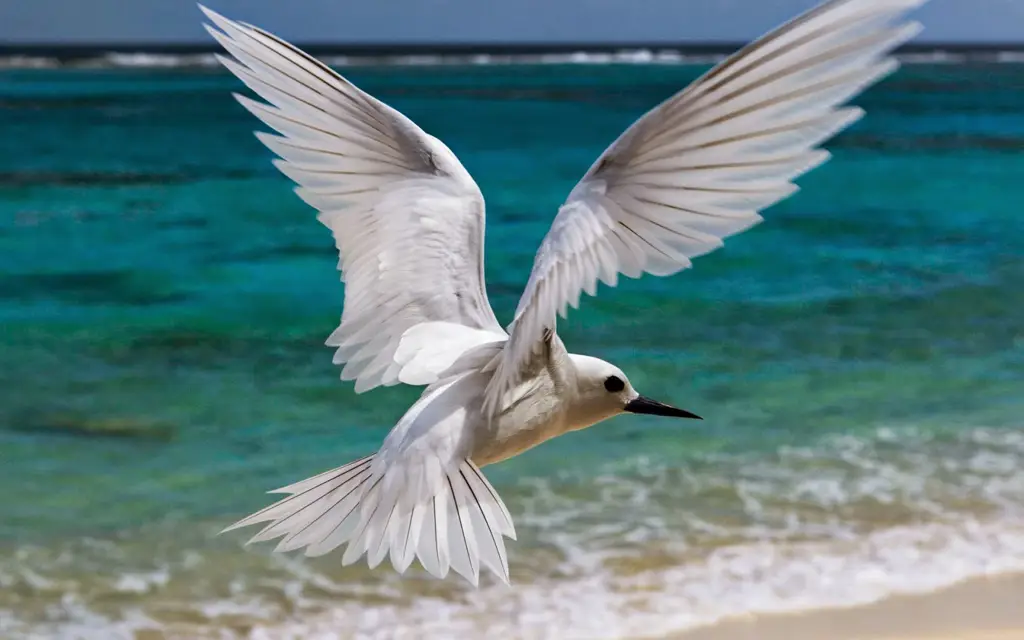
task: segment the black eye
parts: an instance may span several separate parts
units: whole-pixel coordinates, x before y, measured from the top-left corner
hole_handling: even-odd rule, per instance
[[[615,376],[609,376],[604,382],[604,386],[607,391],[613,393],[618,392],[623,390],[625,386],[624,382],[619,378]]]

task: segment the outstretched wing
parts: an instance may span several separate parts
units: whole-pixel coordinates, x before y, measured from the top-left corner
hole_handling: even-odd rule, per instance
[[[493,410],[499,397],[511,386],[547,330],[555,329],[556,314],[565,315],[568,304],[577,307],[582,290],[594,296],[598,279],[614,287],[619,273],[635,279],[645,273],[663,276],[690,267],[690,259],[720,247],[723,238],[746,229],[762,220],[758,212],[795,192],[794,178],[827,160],[828,152],[814,148],[863,115],[861,110],[840,105],[898,67],[887,53],[919,32],[918,24],[899,21],[903,14],[926,0],[832,0],[810,11],[748,45],[635,122],[596,161],[560,209],[535,258],[533,269],[509,330],[511,336],[488,391],[487,406]]]
[[[295,47],[256,27],[238,23],[202,8],[218,29],[206,28],[235,59],[221,58],[221,62],[270,105],[236,95],[241,104],[281,135],[257,133],[258,138],[281,158],[274,164],[297,183],[299,196],[319,211],[319,220],[332,231],[340,254],[339,266],[345,282],[345,301],[340,325],[326,341],[337,348],[335,363],[346,363],[341,378],[356,381],[356,392],[401,381],[402,364],[394,359],[406,330],[424,322],[445,323],[454,354],[483,341],[506,337],[494,316],[485,291],[483,269],[484,200],[476,184],[449,149],[398,112],[365,93],[326,66]],[[451,357],[441,357],[435,367],[416,357],[420,342],[401,345],[405,362],[417,360],[417,383],[429,383]]]

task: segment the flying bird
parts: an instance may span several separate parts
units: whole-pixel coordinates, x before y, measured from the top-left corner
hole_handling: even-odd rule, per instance
[[[721,247],[722,239],[761,222],[760,211],[796,192],[793,180],[830,157],[820,145],[864,114],[846,101],[897,68],[891,52],[920,30],[903,16],[927,0],[830,0],[752,42],[637,120],[600,155],[561,205],[539,249],[512,321],[503,329],[489,304],[484,281],[484,199],[473,179],[445,144],[298,48],[260,28],[226,18],[206,8],[207,30],[232,56],[218,59],[266,103],[236,94],[237,101],[278,134],[255,134],[278,158],[275,163],[334,236],[345,288],[340,326],[327,339],[344,380],[354,380],[357,393],[400,383],[426,387],[374,454],[274,491],[288,496],[224,530],[268,522],[250,542],[281,538],[276,551],[304,549],[307,556],[319,556],[347,544],[341,562],[347,566],[366,554],[371,569],[388,557],[401,573],[416,559],[432,575],[445,578],[451,568],[476,586],[482,566],[504,582],[510,582],[504,537],[515,539],[512,515],[480,470],[568,432],[583,429],[624,412],[694,419],[696,414],[639,395],[621,369],[596,357],[569,353],[556,331],[556,318],[578,304],[582,291],[594,296],[599,281],[614,287],[619,276],[671,275],[691,266],[691,259]]]

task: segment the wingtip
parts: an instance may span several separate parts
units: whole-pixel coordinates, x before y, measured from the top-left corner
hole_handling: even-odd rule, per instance
[[[217,52],[214,56],[218,63],[234,73],[232,69],[232,65],[237,63],[229,56]],[[216,34],[215,30],[210,29],[211,34]],[[237,95],[234,91],[232,95]]]
[[[244,94],[237,92],[232,92],[232,97],[243,107],[258,117],[261,109],[272,109],[271,106],[256,100]],[[226,65],[226,68],[231,69],[230,65]]]
[[[216,39],[219,40],[220,37],[224,37],[226,35],[208,23],[203,22],[202,25],[206,32]]]
[[[921,33],[925,28],[923,23],[919,21],[913,20],[906,23],[903,27],[904,42],[911,40]]]
[[[237,529],[242,528],[247,525],[246,520],[249,518],[246,518],[230,525],[220,530],[216,535],[219,536],[229,532]]]
[[[218,28],[227,33],[233,26],[236,30],[240,28],[236,22],[201,4],[198,4],[199,8],[210,21]]]
[[[507,586],[511,586],[509,571],[507,564],[502,566],[502,572],[492,571],[492,574],[496,576],[499,580],[501,582]]]
[[[209,19],[216,22],[218,18],[219,19],[224,19],[222,16],[213,10],[201,3],[197,3],[197,6],[204,15]]]
[[[931,0],[908,0],[908,10],[911,10],[919,8],[927,3]]]

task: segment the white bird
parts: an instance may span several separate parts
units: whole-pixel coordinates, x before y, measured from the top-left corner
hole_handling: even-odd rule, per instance
[[[452,152],[402,114],[365,93],[330,68],[270,33],[201,8],[215,26],[206,28],[233,57],[220,61],[269,104],[236,95],[241,104],[281,135],[255,134],[279,157],[275,165],[298,184],[297,195],[319,211],[318,219],[333,232],[345,285],[341,323],[328,339],[343,380],[354,380],[356,392],[401,383],[427,387],[389,433],[378,453],[274,491],[291,495],[225,529],[269,522],[250,542],[283,538],[276,551],[301,549],[316,557],[347,543],[342,562],[347,566],[365,554],[372,569],[388,555],[396,570],[403,573],[416,557],[429,573],[443,578],[452,568],[475,585],[482,565],[504,582],[510,581],[504,537],[516,538],[511,515],[479,468],[517,455],[549,439],[627,412],[697,419],[696,415],[640,396],[620,369],[597,358],[568,353],[556,332],[556,316],[577,305],[582,291],[594,296],[598,280],[615,287],[618,276],[669,275],[689,267],[691,259],[720,247],[723,239],[761,221],[758,212],[795,192],[794,179],[829,158],[819,145],[863,115],[845,102],[898,67],[890,52],[920,30],[903,16],[927,0],[830,0],[751,43],[636,121],[597,159],[560,208],[537,253],[529,280],[507,331],[498,322],[487,300],[483,265],[484,203],[480,190]]]

